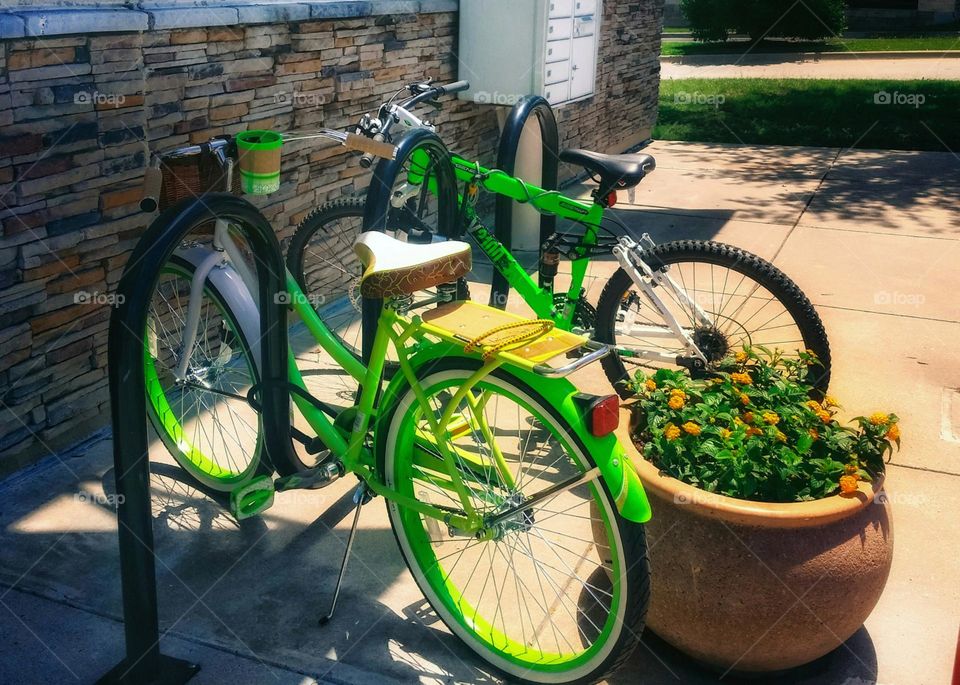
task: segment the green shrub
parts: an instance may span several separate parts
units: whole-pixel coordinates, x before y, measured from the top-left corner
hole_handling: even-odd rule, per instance
[[[680,6],[690,25],[691,32],[696,41],[725,41],[729,30],[747,34],[755,41],[766,37],[809,39],[817,39],[839,35],[845,27],[845,0],[805,0],[801,3],[794,0],[681,0]]]
[[[812,40],[840,35],[845,27],[845,0],[805,0],[801,3],[794,0],[723,0],[724,4],[731,2],[735,30],[748,35],[755,40],[767,37],[795,38]]]
[[[708,42],[717,41],[723,41],[727,39],[728,31],[732,26],[732,0],[681,0],[680,5],[681,10],[689,22],[691,34],[695,40]]]
[[[671,476],[703,490],[741,499],[771,502],[790,502],[820,499],[840,492],[855,493],[858,480],[869,481],[884,471],[884,457],[901,443],[895,414],[880,413],[854,418],[855,427],[843,426],[834,418],[838,404],[828,396],[822,403],[810,399],[811,387],[803,383],[807,366],[818,363],[812,353],[802,353],[799,358],[784,359],[780,353],[749,347],[724,361],[720,374],[708,380],[692,380],[683,370],[659,369],[651,376],[638,375],[632,383],[638,397],[634,404],[634,437],[646,459]]]

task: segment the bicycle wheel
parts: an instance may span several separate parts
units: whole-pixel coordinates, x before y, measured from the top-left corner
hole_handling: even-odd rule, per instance
[[[256,474],[270,471],[262,460],[263,444],[260,417],[244,399],[250,388],[259,381],[259,374],[242,328],[214,285],[208,280],[201,295],[199,325],[195,342],[189,351],[186,378],[178,382],[174,373],[182,359],[183,330],[187,321],[193,265],[175,255],[163,269],[148,312],[143,367],[147,399],[147,413],[163,444],[179,464],[200,483],[215,490],[228,491]]]
[[[500,524],[491,538],[480,540],[450,532],[440,522],[390,501],[387,505],[392,527],[408,566],[424,594],[444,623],[481,657],[515,681],[543,683],[585,683],[598,681],[620,666],[636,646],[643,626],[650,587],[644,528],[621,518],[605,485],[595,479],[549,498]],[[457,410],[458,418],[444,439],[455,452],[458,471],[469,489],[472,504],[483,514],[498,513],[555,484],[593,468],[592,456],[544,396],[500,369],[480,382]],[[380,441],[379,457],[386,484],[408,496],[459,511],[463,506],[444,478],[443,460],[427,438],[431,419],[436,421],[459,387],[479,366],[464,360],[448,360],[432,367],[419,379],[431,410],[424,411],[409,387],[385,417],[386,437]],[[510,477],[493,465],[498,451]]]
[[[361,300],[359,292],[359,281],[363,269],[351,246],[362,231],[365,206],[364,198],[344,198],[323,205],[309,214],[299,225],[289,245],[287,259],[288,268],[324,323],[357,358],[361,358]],[[414,293],[411,308],[412,313],[433,305],[438,301],[436,288]],[[384,223],[385,231],[396,238],[406,240],[407,235],[398,224],[412,209],[405,209],[402,214]],[[460,280],[456,295],[456,299],[469,299],[469,289],[465,281]],[[397,362],[388,359],[388,368],[393,369]]]
[[[664,270],[715,323],[707,327],[695,319],[693,308],[666,288],[658,287],[656,291],[669,311],[686,330],[711,363],[746,345],[758,345],[781,350],[788,357],[800,350],[813,350],[823,366],[811,366],[806,381],[819,392],[825,392],[829,383],[831,359],[829,345],[823,325],[814,307],[797,285],[772,264],[744,250],[717,242],[684,240],[661,244],[641,254],[652,270]],[[597,310],[596,340],[617,346],[621,353],[601,360],[605,373],[622,398],[631,393],[625,384],[641,365],[657,366],[629,354],[631,350],[651,350],[675,356],[687,356],[683,346],[676,337],[650,336],[651,327],[668,330],[663,318],[646,299],[622,267],[614,274],[601,293]]]

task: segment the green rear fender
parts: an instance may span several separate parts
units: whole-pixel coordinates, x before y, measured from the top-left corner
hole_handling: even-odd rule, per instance
[[[625,519],[642,524],[651,518],[651,511],[647,496],[636,470],[621,444],[613,434],[598,438],[592,435],[583,421],[574,399],[579,390],[565,378],[546,378],[515,367],[508,367],[509,372],[532,388],[536,388],[558,411],[565,422],[582,441],[599,468],[621,514]],[[408,384],[402,373],[396,373],[384,393],[377,415],[377,430],[378,442],[386,439],[387,426],[379,426],[380,422],[390,416],[392,408],[402,395]],[[422,349],[410,358],[411,366],[416,370],[423,365],[441,358],[460,357],[476,361],[479,357],[464,353],[461,347],[445,343],[439,343]],[[383,457],[383,444],[377,444],[376,455]],[[378,457],[378,469],[382,469],[383,459]]]

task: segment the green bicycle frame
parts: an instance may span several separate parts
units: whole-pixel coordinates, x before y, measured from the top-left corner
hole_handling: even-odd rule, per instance
[[[293,308],[317,342],[347,373],[360,383],[360,395],[354,407],[352,426],[340,426],[298,393],[292,393],[293,402],[319,438],[341,463],[344,469],[361,477],[373,492],[470,535],[482,530],[484,522],[472,503],[469,488],[455,466],[454,455],[448,437],[461,419],[453,411],[463,399],[475,406],[484,401],[472,394],[476,385],[506,361],[499,354],[483,364],[462,384],[438,420],[431,419],[431,435],[418,436],[419,451],[413,459],[435,464],[438,451],[445,467],[443,486],[456,494],[463,506],[463,516],[404,495],[386,486],[378,470],[375,452],[365,443],[369,430],[384,417],[405,386],[409,386],[427,417],[433,417],[432,409],[416,375],[417,368],[427,361],[454,355],[477,359],[463,351],[463,344],[446,331],[432,326],[416,316],[408,319],[386,306],[381,310],[368,367],[356,360],[319,317],[289,271],[286,285]],[[511,364],[511,372],[543,392],[561,412],[565,421],[589,449],[624,518],[639,522],[650,520],[650,507],[636,471],[613,434],[598,438],[588,433],[574,398],[578,391],[567,379],[536,376],[531,369]],[[381,388],[387,349],[392,345],[396,351],[400,369],[381,396]],[[291,352],[289,356],[289,381],[306,392],[304,381]],[[495,466],[507,484],[513,481],[500,454],[494,452]],[[483,424],[477,427],[483,433],[492,436],[492,428]]]
[[[458,181],[468,184],[478,181],[484,190],[531,206],[540,212],[583,224],[586,230],[578,245],[574,248],[571,263],[571,281],[563,311],[556,311],[553,289],[541,287],[491,231],[479,223],[472,207],[467,205],[467,225],[475,225],[471,235],[499,272],[539,317],[552,319],[562,330],[572,330],[574,321],[575,307],[580,298],[592,250],[597,246],[599,228],[603,218],[604,207],[597,203],[585,203],[567,197],[558,191],[549,191],[533,185],[499,170],[491,170],[452,154],[451,161]],[[417,149],[413,154],[411,167],[407,180],[412,185],[422,185],[429,163],[427,154]],[[435,193],[435,180],[428,178],[428,190]]]

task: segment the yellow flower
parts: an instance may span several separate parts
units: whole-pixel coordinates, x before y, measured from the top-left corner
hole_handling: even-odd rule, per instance
[[[783,432],[778,430],[775,437],[777,441],[784,443],[787,441],[787,437]]]
[[[886,425],[889,421],[889,415],[885,413],[881,412],[874,412],[869,418],[870,423],[876,426],[881,426]]]
[[[735,417],[733,421],[735,425],[739,426],[744,424],[743,420],[739,417]]]
[[[752,380],[748,373],[735,373],[737,372],[731,374],[731,380],[735,383],[743,385],[752,385]]]
[[[687,395],[683,390],[678,388],[670,389],[670,396],[677,396],[686,399]]]
[[[746,423],[753,423],[755,417],[754,416],[753,412],[747,411],[742,414],[742,420]]]
[[[767,423],[771,425],[775,425],[779,423],[780,417],[776,413],[772,412],[764,412],[762,416],[763,420]]]
[[[823,408],[820,403],[814,400],[809,400],[804,404],[808,407],[815,413],[821,412]]]
[[[697,424],[693,422],[688,421],[682,425],[684,431],[689,434],[695,436],[699,436],[701,433],[701,427]]]
[[[901,433],[898,424],[892,424],[885,434],[885,439],[895,442],[900,439]]]
[[[746,362],[748,358],[748,354],[744,351],[740,351],[736,353],[735,358],[736,362],[741,363]]]
[[[746,431],[746,435],[749,437],[762,435],[762,431],[758,428],[750,426]]]
[[[826,395],[824,399],[824,405],[827,407],[839,407],[840,405],[834,397],[830,395]]]
[[[679,410],[683,408],[685,404],[684,398],[679,395],[671,395],[668,401],[668,405],[671,409],[675,410]]]
[[[668,423],[664,428],[663,434],[669,442],[676,439],[682,434],[679,428],[671,423]]]
[[[857,492],[858,488],[857,484],[859,480],[859,477],[855,475],[845,475],[840,478],[839,483],[842,494],[851,494]]]
[[[850,475],[856,475],[858,470],[858,466],[852,463],[845,466],[844,470],[845,474]]]
[[[815,440],[819,439],[819,432],[815,429],[810,427],[809,432],[810,436]]]
[[[816,414],[820,418],[823,423],[829,423],[832,419],[832,415],[828,411],[822,410]]]
[[[724,428],[720,430],[720,435],[723,440],[726,440],[730,438],[732,434],[732,431],[728,429]]]
[[[743,405],[748,405],[750,401],[750,398],[745,393],[741,393],[739,397],[740,401]]]
[[[651,392],[656,390],[657,386],[656,382],[652,379],[647,378],[645,382],[645,388]]]

